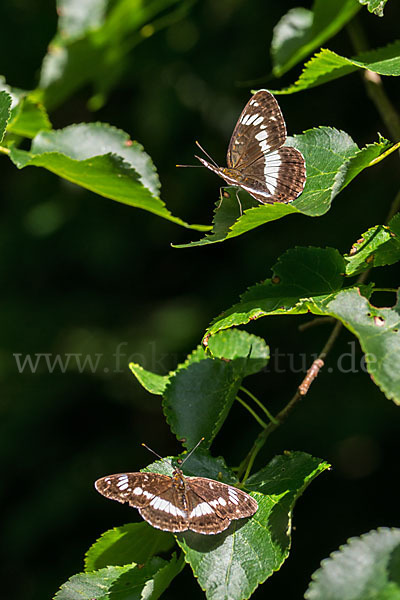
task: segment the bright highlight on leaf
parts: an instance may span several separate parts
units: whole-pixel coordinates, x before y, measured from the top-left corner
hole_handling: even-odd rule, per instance
[[[183,560],[172,556],[171,560],[167,561],[159,557],[153,557],[143,565],[129,564],[122,566],[109,566],[96,571],[74,575],[63,585],[54,597],[54,600],[107,600],[114,597],[120,600],[155,600],[160,597],[176,575],[182,570],[184,564]]]
[[[359,0],[360,3],[367,6],[369,12],[373,13],[380,17],[383,17],[383,13],[385,5],[387,1],[388,0]]]
[[[11,100],[11,96],[5,91],[0,91],[0,143],[3,139],[4,135],[10,116]]]
[[[169,551],[174,545],[174,538],[171,534],[152,527],[144,521],[139,523],[132,523],[106,531],[90,548],[86,554],[85,559],[85,572],[91,572],[109,566],[123,566],[133,561],[138,564],[143,564],[155,555]]]
[[[313,575],[308,589],[305,594],[306,600],[364,600],[368,598],[395,600],[400,597],[400,529],[381,528],[376,531],[372,531],[357,538],[352,538],[337,551],[332,553],[330,557],[322,561],[321,566]]]

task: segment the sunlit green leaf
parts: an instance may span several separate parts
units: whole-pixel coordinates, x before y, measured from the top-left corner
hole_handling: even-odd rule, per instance
[[[312,580],[305,594],[306,600],[364,600],[368,599],[385,600],[398,600],[400,596],[400,529],[381,528],[376,531],[372,531],[357,538],[352,538],[337,551],[332,553],[330,557],[322,561],[321,566],[312,576]]]
[[[275,28],[271,48],[271,53],[273,64],[273,72],[275,76],[279,77],[310,54],[327,40],[336,34],[356,13],[361,8],[357,0],[315,0],[311,11],[301,7],[291,9],[279,22]]]
[[[284,254],[273,268],[273,277],[260,284],[252,287],[241,296],[240,302],[224,312],[221,316],[215,319],[207,331],[205,338],[210,344],[210,336],[222,329],[245,324],[252,320],[271,315],[298,314],[309,312],[318,315],[332,316],[338,319],[358,338],[365,355],[366,367],[376,385],[383,391],[388,398],[400,404],[400,372],[397,366],[400,361],[400,318],[398,306],[391,308],[376,308],[366,298],[362,296],[358,287],[341,290],[345,272],[345,261],[335,249],[296,248]]]
[[[11,100],[11,96],[5,91],[0,91],[0,143],[3,139],[4,135],[8,121],[10,117]]]
[[[272,268],[273,276],[263,282],[249,288],[240,298],[240,302],[225,311],[213,321],[207,331],[206,335],[212,335],[225,328],[246,324],[251,320],[274,314],[299,314],[311,311],[319,311],[341,288],[344,281],[345,261],[336,249],[304,248],[298,247],[287,251]]]
[[[217,355],[221,355],[221,358],[205,358],[197,362],[192,362],[184,368],[180,368],[170,377],[163,396],[163,410],[169,426],[178,439],[184,438],[184,447],[191,448],[204,436],[203,446],[207,448],[217,434],[228,414],[244,377],[260,370],[267,365],[269,354],[268,348],[263,340],[245,332],[229,332],[227,335],[221,333],[211,346]]]
[[[66,179],[100,195],[153,213],[183,226],[203,230],[208,228],[195,225],[191,226],[169,213],[159,195],[159,179],[152,161],[138,142],[130,140],[128,134],[109,125],[100,123],[73,125],[64,129],[39,133],[32,141],[31,151],[27,152],[16,148],[11,149],[10,158],[19,169],[28,166],[40,166]]]
[[[312,57],[310,61],[306,63],[302,72],[298,80],[288,87],[281,90],[270,90],[275,94],[289,94],[318,86],[351,73],[360,69],[369,70],[381,75],[392,76],[396,76],[400,75],[400,40],[388,45],[388,46],[375,50],[363,53],[353,58],[346,58],[328,49],[323,49]]]
[[[95,571],[74,575],[62,586],[55,596],[55,600],[108,600],[112,599],[125,600],[155,600],[160,597],[172,580],[182,569],[184,563],[182,558],[177,559],[174,555],[170,561],[166,561],[158,557],[153,557],[144,565],[138,565],[134,564],[122,566],[111,566]]]
[[[175,542],[172,534],[153,528],[144,521],[140,523],[132,523],[106,531],[90,548],[85,556],[85,572],[94,571],[107,566],[122,566],[131,563],[144,564],[153,556],[171,549]]]
[[[366,367],[373,381],[389,399],[393,400],[396,404],[400,404],[400,371],[398,367],[400,360],[400,314],[398,308],[377,308],[361,295],[357,289],[349,289],[338,293],[336,297],[326,306],[325,313],[341,320],[346,327],[356,335],[365,354]]]
[[[369,268],[387,265],[395,263],[400,260],[400,214],[398,214],[390,221],[389,226],[378,225],[371,228],[364,233],[353,245],[349,255],[345,255],[346,263],[346,275],[355,275]]]
[[[13,108],[10,121],[7,128],[7,131],[25,137],[32,138],[37,135],[40,131],[51,129],[51,124],[45,109],[42,105],[33,101],[28,97],[22,97],[18,104]]]
[[[365,5],[368,7],[369,12],[373,13],[380,17],[383,17],[383,13],[385,5],[387,1],[388,0],[359,0],[360,4]]]
[[[220,333],[212,338],[207,352],[204,347],[200,346],[188,356],[186,360],[173,371],[164,377],[150,372],[137,365],[131,365],[132,372],[143,387],[154,394],[163,395],[163,410],[171,429],[178,439],[184,439],[183,445],[190,450],[202,437],[206,438],[201,446],[208,448],[226,418],[242,382],[243,378],[259,371],[267,365],[269,358],[269,349],[264,340],[247,332],[233,330]]]
[[[147,370],[142,367],[136,363],[130,363],[129,367],[136,378],[141,385],[148,391],[153,394],[158,395],[162,395],[169,380],[169,376],[165,375],[160,375]]]

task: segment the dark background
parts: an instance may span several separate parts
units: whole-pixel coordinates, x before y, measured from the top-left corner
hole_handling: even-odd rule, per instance
[[[234,302],[246,287],[269,276],[272,265],[284,251],[296,245],[333,246],[346,253],[362,232],[384,220],[398,187],[398,156],[392,156],[361,176],[336,199],[331,210],[322,218],[291,217],[277,221],[223,244],[184,250],[171,248],[170,243],[184,243],[200,236],[148,213],[94,195],[35,167],[19,172],[5,156],[1,158],[0,272],[2,285],[0,318],[1,446],[3,492],[6,504],[2,512],[4,557],[1,561],[10,584],[9,598],[41,600],[51,597],[67,578],[82,569],[84,552],[104,530],[139,518],[131,509],[102,499],[94,490],[92,481],[106,473],[139,469],[153,460],[139,444],[144,441],[163,455],[181,451],[163,418],[159,398],[146,393],[127,370],[130,359],[162,374],[173,368],[199,343],[209,320]],[[230,134],[252,86],[242,84],[270,73],[269,50],[273,27],[284,13],[300,2],[253,0],[203,0],[194,5],[187,18],[146,40],[132,52],[128,69],[102,109],[93,114],[86,109],[91,90],[83,89],[50,115],[55,128],[82,121],[102,120],[126,131],[143,144],[157,166],[162,185],[162,197],[171,211],[189,222],[210,223],[220,181],[206,170],[176,170],[175,163],[193,164],[196,138],[223,165]],[[254,596],[301,598],[318,563],[347,539],[376,527],[399,525],[396,485],[398,479],[399,411],[359,368],[362,355],[357,341],[345,330],[336,345],[326,368],[287,424],[275,433],[259,456],[255,467],[262,467],[274,454],[287,449],[306,451],[330,461],[334,468],[311,485],[295,508],[291,556],[284,565]],[[346,130],[360,146],[377,139],[377,132],[390,137],[364,90],[359,73],[307,92],[279,98],[290,135],[323,124]],[[57,26],[54,3],[48,0],[1,3],[2,47],[0,69],[9,84],[30,90],[36,86],[41,61]],[[265,338],[272,351],[285,354],[266,371],[245,382],[275,413],[290,399],[303,375],[290,369],[289,353],[296,369],[301,369],[302,357],[319,351],[330,333],[327,325],[300,333],[297,327],[310,317],[272,317],[254,323],[246,329]],[[13,353],[102,353],[99,369],[80,373],[72,361],[67,372],[18,373]],[[259,429],[240,405],[235,405],[212,450],[234,465],[245,455]],[[400,4],[389,0],[383,20],[362,9],[359,18],[372,48],[387,44],[399,35]],[[204,597],[187,566],[164,597]],[[324,45],[348,57],[355,53],[345,30]],[[371,278],[383,287],[396,285],[395,267],[376,269]],[[300,65],[279,81],[268,80],[253,87],[283,87],[300,74]],[[385,78],[385,86],[394,104],[399,107],[399,83],[395,78]],[[378,305],[393,304],[393,295],[374,295]],[[339,372],[351,369],[350,351],[355,355],[357,372]],[[119,344],[122,353],[119,366],[114,355]]]

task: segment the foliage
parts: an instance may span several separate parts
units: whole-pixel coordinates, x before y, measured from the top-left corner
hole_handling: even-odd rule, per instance
[[[400,529],[393,529],[381,528],[376,531],[372,531],[357,538],[351,538],[348,543],[322,562],[321,568],[312,575],[313,579],[305,595],[306,600],[348,600],[360,600],[367,597],[376,598],[390,598],[394,600],[400,597],[400,563],[399,559],[400,539]]]
[[[329,468],[328,462],[300,449],[280,451],[254,468],[255,460],[272,433],[284,423],[323,367],[342,324],[359,343],[364,354],[363,363],[374,385],[396,406],[400,404],[400,301],[397,289],[390,283],[391,272],[383,267],[396,265],[400,258],[400,221],[397,198],[391,205],[388,218],[369,222],[359,237],[346,254],[340,246],[341,223],[335,224],[336,247],[304,246],[290,240],[273,266],[263,265],[264,281],[249,285],[235,304],[227,297],[225,311],[212,319],[199,344],[167,374],[160,374],[140,360],[130,360],[130,369],[139,384],[157,399],[159,412],[186,452],[151,463],[142,470],[170,475],[201,438],[204,442],[183,464],[184,475],[212,478],[244,489],[258,501],[258,511],[248,520],[234,520],[222,534],[202,536],[189,531],[175,535],[152,528],[145,521],[109,528],[86,552],[84,572],[71,576],[54,596],[55,600],[157,598],[168,589],[187,563],[209,600],[249,598],[257,588],[281,568],[290,552],[292,515],[296,502],[315,478]],[[288,138],[286,144],[303,152],[308,176],[304,192],[293,202],[261,205],[242,190],[239,205],[234,188],[228,186],[216,201],[212,225],[189,224],[186,219],[173,215],[161,195],[159,169],[144,147],[124,131],[106,122],[74,123],[56,129],[56,107],[68,106],[73,96],[89,88],[88,110],[97,110],[106,105],[108,97],[128,71],[133,54],[158,31],[169,31],[193,10],[192,1],[156,0],[149,2],[93,0],[83,4],[73,0],[57,0],[58,30],[42,63],[38,87],[27,91],[0,80],[0,152],[4,161],[23,175],[27,166],[41,167],[44,179],[50,173],[83,189],[165,220],[154,220],[154,245],[164,222],[206,233],[200,241],[174,244],[178,248],[205,246],[244,235],[263,225],[265,233],[288,215],[298,223],[313,222],[334,210],[333,200],[346,189],[354,198],[355,178],[369,176],[380,196],[380,167],[396,159],[400,145],[395,122],[387,140],[377,131],[374,143],[356,142],[348,133],[330,125],[319,125]],[[378,79],[379,93],[370,95],[382,113],[383,92],[380,76],[395,78],[400,75],[400,41],[395,41],[365,53],[356,48],[353,59],[321,46],[341,31],[363,6],[382,17],[385,0],[315,0],[312,9],[292,8],[275,26],[271,46],[274,76],[279,77],[318,49],[294,83],[273,93],[284,94],[311,90],[356,71]],[[383,597],[399,598],[399,530],[380,529],[351,540],[316,571],[305,597],[311,599]],[[309,314],[336,321],[335,327],[292,396],[275,415],[244,384],[244,379],[266,381],[271,355],[269,344],[260,336],[237,328],[251,323],[254,330],[278,316]],[[241,426],[252,440],[249,450],[235,467],[228,464],[235,459],[212,456],[217,436],[228,427],[237,401],[255,420],[261,431],[256,436],[244,420]],[[151,273],[153,259],[142,252],[138,242],[136,259]],[[383,292],[391,294],[391,306],[375,306],[373,302]],[[217,271],[223,267],[211,259],[208,269]],[[184,329],[184,318],[180,316],[173,329]],[[145,304],[143,289],[138,286],[137,296]],[[237,272],[238,286],[243,288],[242,273]],[[95,467],[91,464],[89,477],[95,479]],[[385,276],[385,286],[375,283]]]

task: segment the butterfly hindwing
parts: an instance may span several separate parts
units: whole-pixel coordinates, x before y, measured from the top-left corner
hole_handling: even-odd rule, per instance
[[[209,504],[212,509],[214,509],[218,516],[223,519],[227,518],[231,520],[248,517],[252,515],[256,512],[258,505],[255,499],[245,492],[233,486],[203,477],[195,478],[188,477],[187,479],[190,483],[191,488],[201,499]]]
[[[286,139],[286,127],[281,110],[274,96],[265,90],[262,90],[253,95],[244,108],[233,131],[227,153],[227,168],[244,169],[268,152],[272,152],[282,146]]]
[[[175,533],[184,531],[188,529],[188,512],[186,504],[186,498],[175,488],[170,483],[170,487],[157,495],[144,507],[139,509],[140,515],[151,525],[156,528],[166,531],[175,532]]]
[[[300,195],[303,190],[305,182],[305,165],[303,156],[297,149],[285,146],[260,158],[245,170],[244,183],[252,189],[251,194],[258,200],[263,203],[279,202],[284,203],[291,202]]]

